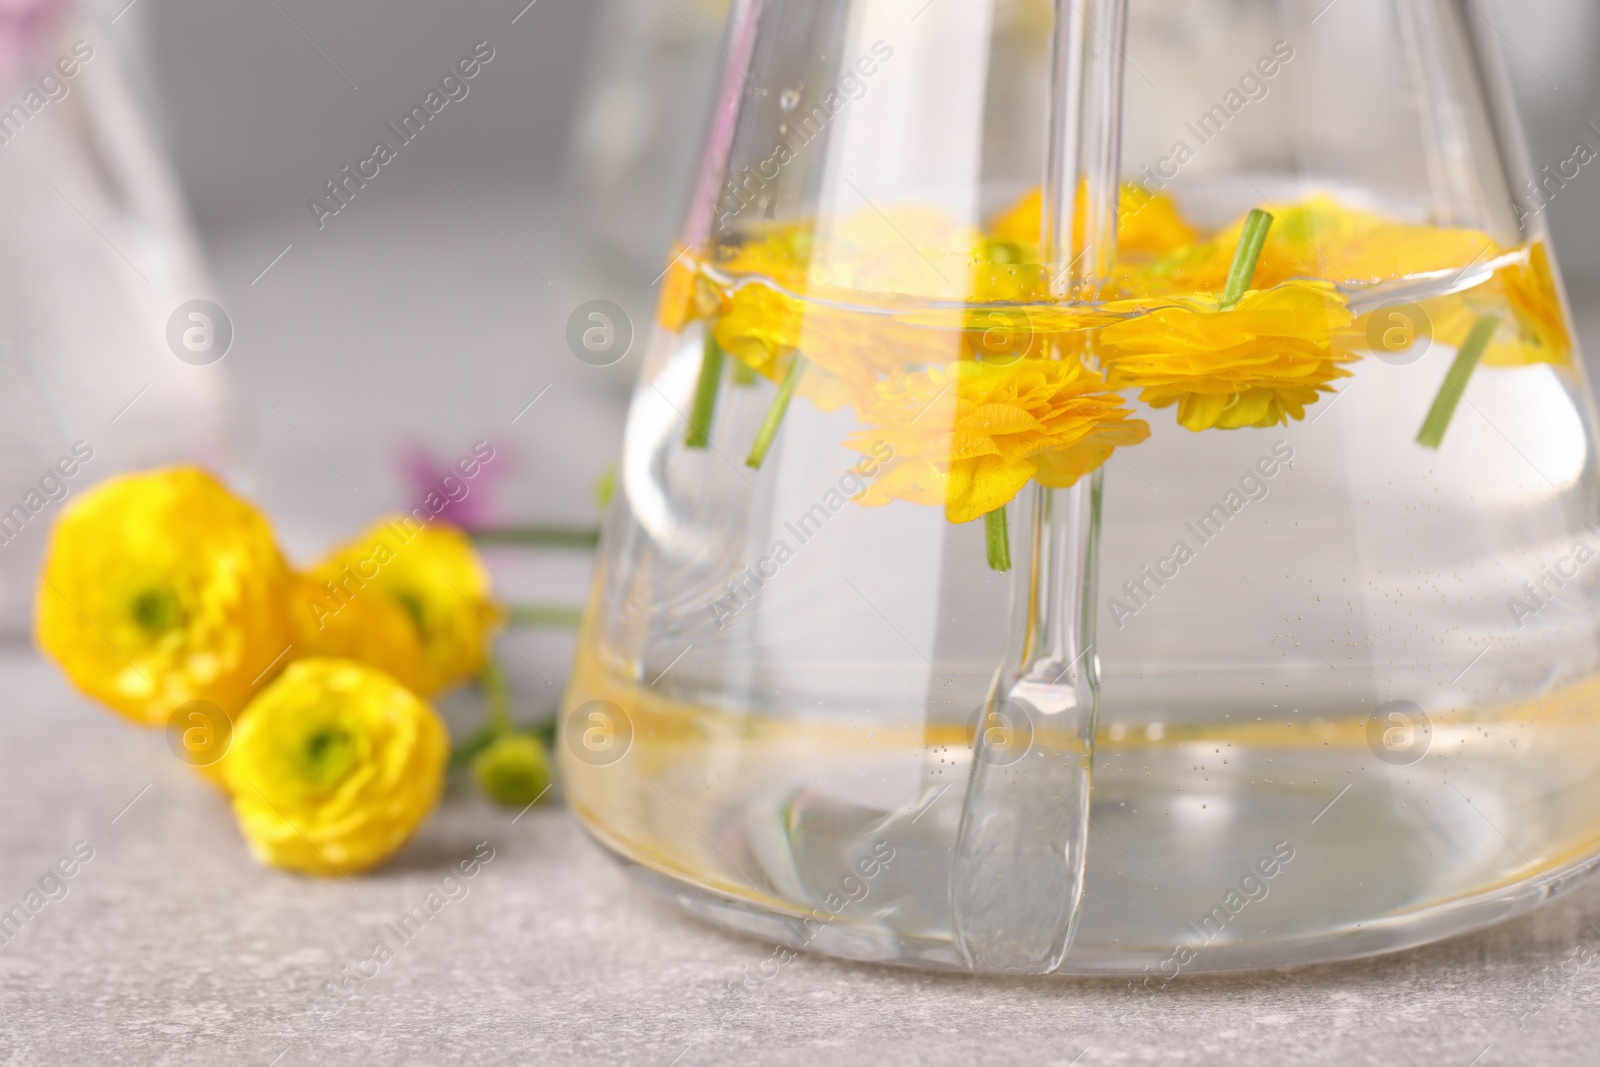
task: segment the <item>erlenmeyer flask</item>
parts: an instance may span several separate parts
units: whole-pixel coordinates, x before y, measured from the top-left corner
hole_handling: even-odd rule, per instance
[[[725,77],[684,239],[667,270],[563,727],[569,796],[590,831],[683,905],[735,928],[854,958],[1015,973],[1182,973],[1341,958],[1410,946],[1525,911],[1590,868],[1600,848],[1599,506],[1590,405],[1536,201],[1571,176],[1531,171],[1504,91],[1493,26],[1466,0],[1118,0],[907,5],[886,0],[741,0],[730,19]]]
[[[126,81],[111,40],[96,21],[68,4],[35,4],[26,45],[0,63],[0,337],[0,638],[22,638],[31,628],[28,609],[49,530],[64,501],[94,482],[123,470],[186,461],[226,468],[235,464],[233,395],[222,360],[232,340],[232,325],[217,304],[172,174]],[[16,45],[17,26],[7,24],[4,52]]]
[[[609,0],[599,6],[596,32],[575,123],[569,180],[574,200],[582,206],[585,236],[603,252],[609,268],[642,289],[660,273],[660,247],[672,238],[686,190],[697,170],[696,141],[703,122],[703,111],[721,79],[720,60],[707,42],[719,38],[727,14],[728,0],[698,0],[675,7],[652,0]]]

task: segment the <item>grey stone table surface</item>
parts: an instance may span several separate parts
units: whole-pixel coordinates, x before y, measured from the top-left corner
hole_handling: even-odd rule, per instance
[[[1589,884],[1524,919],[1416,951],[1343,965],[1177,981],[1151,996],[1120,981],[992,980],[798,958],[755,994],[734,986],[772,947],[705,927],[646,894],[557,807],[538,807],[518,818],[457,787],[405,852],[378,873],[349,881],[308,879],[257,866],[248,856],[223,798],[170,755],[161,734],[136,731],[72,693],[51,666],[20,650],[0,661],[0,908],[18,904],[64,856],[93,853],[0,952],[0,1062],[24,1064],[566,1063],[693,1067],[712,1064],[1286,1064],[1594,1064],[1600,1020],[1600,883]],[[376,940],[432,891],[447,902],[382,965],[368,965]],[[446,883],[459,861],[489,856],[473,879]],[[329,994],[328,985],[358,971],[347,1003]]]
[[[773,947],[707,928],[644,893],[556,806],[516,818],[458,787],[405,851],[379,872],[350,882],[310,880],[256,866],[244,848],[225,800],[170,755],[160,734],[137,731],[74,694],[53,668],[18,648],[0,655],[0,910],[10,910],[76,845],[94,853],[0,952],[0,1062],[26,1064],[558,1063],[693,1067],[715,1064],[1313,1064],[1426,1064],[1430,1067],[1596,1063],[1600,1020],[1600,881],[1520,920],[1413,952],[1343,965],[1172,982],[1152,998],[1113,981],[999,981],[798,958],[756,995],[732,989]],[[314,241],[258,227],[212,238],[221,296],[238,330],[230,357],[258,465],[248,486],[272,513],[292,554],[301,559],[405,498],[391,458],[397,441],[415,440],[447,458],[486,436],[509,458],[501,502],[512,513],[576,522],[590,515],[589,484],[614,456],[635,356],[601,373],[574,360],[561,341],[568,314],[585,299],[613,298],[645,322],[649,295],[555,266],[559,225],[516,191],[471,190],[479,215],[446,186],[407,189],[401,175]],[[519,634],[507,661],[525,706],[548,707],[557,697],[572,642],[557,635]],[[496,561],[500,589],[577,603],[586,585],[581,562]],[[434,892],[453,899],[376,972],[365,964],[385,929]],[[462,888],[443,880],[486,841],[494,857]],[[330,1000],[326,987],[358,967],[369,976],[349,1004]],[[1579,302],[1590,352],[1600,351],[1599,299]],[[520,250],[548,265],[553,284],[537,276]]]

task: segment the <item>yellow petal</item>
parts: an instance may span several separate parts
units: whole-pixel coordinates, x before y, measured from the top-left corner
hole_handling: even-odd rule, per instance
[[[1038,469],[1038,465],[1030,460],[1008,460],[1001,457],[985,457],[970,463],[970,475],[959,491],[953,484],[946,509],[947,520],[954,523],[964,523],[980,517],[1008,503],[1027,483]]]

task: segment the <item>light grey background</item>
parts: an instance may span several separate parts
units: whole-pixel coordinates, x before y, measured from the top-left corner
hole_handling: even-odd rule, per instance
[[[537,0],[513,27],[508,24],[528,0],[342,0],[139,0],[119,24],[146,43],[173,156],[199,222],[213,238],[246,225],[299,222],[304,200],[370,140],[376,127],[400,114],[469,42],[485,38],[503,52],[476,100],[452,120],[410,169],[417,179],[471,173],[479,179],[511,182],[528,193],[561,189],[574,111],[592,58],[609,44],[596,36],[600,0]],[[1566,158],[1588,120],[1600,120],[1600,6],[1587,0],[1480,0],[1503,35],[1508,64],[1527,117],[1531,152],[1537,164]],[[1551,218],[1563,261],[1574,277],[1600,273],[1600,182],[1586,175],[1552,207]],[[706,0],[644,0],[649,4],[698,15]],[[117,12],[127,0],[96,0],[100,7]],[[721,63],[708,42],[702,52],[713,69]],[[703,101],[686,98],[681,105],[698,115]]]
[[[511,182],[528,191],[552,189],[561,183],[570,126],[591,47],[596,0],[539,0],[511,25],[528,0],[198,0],[138,0],[170,147],[197,218],[208,233],[221,234],[249,225],[279,224],[303,229],[306,199],[343,166],[366,152],[386,121],[397,121],[477,40],[489,41],[497,53],[457,112],[452,104],[406,168],[414,180],[472,177]]]

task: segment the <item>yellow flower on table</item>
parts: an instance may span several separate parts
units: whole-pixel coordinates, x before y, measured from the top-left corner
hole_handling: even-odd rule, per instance
[[[436,522],[424,527],[409,515],[384,519],[336,550],[306,573],[299,589],[302,602],[294,606],[297,629],[313,654],[351,656],[387,670],[425,697],[477,676],[487,660],[490,640],[503,612],[493,600],[488,572],[469,538],[458,529]],[[401,620],[409,626],[409,637],[401,636]]]
[[[1249,291],[1233,309],[1220,310],[1212,299],[1174,299],[1169,306],[1106,326],[1098,335],[1097,350],[1113,386],[1140,388],[1140,399],[1159,409],[1177,404],[1179,423],[1192,431],[1272,425],[1304,417],[1305,409],[1331,391],[1330,382],[1350,374],[1342,366],[1359,358],[1351,349],[1353,315],[1333,285],[1314,282],[1289,282],[1272,289]]]
[[[295,662],[252,703],[237,730],[225,768],[236,816],[252,851],[262,863],[312,874],[337,876],[366,870],[387,858],[406,842],[435,806],[442,792],[450,744],[444,724],[434,709],[387,674],[354,661],[316,658]]]
[[[295,648],[299,656],[354,659],[387,672],[408,688],[421,693],[428,693],[421,634],[410,612],[396,598],[373,591],[363,595],[352,595],[347,587],[341,596],[339,583],[350,583],[340,565],[335,566],[329,561],[293,578],[289,615],[295,626]]]
[[[895,376],[880,384],[861,419],[874,427],[856,434],[848,444],[868,454],[888,443],[896,457],[859,500],[866,506],[884,505],[895,499],[945,507],[947,519],[958,524],[976,519],[1008,503],[1033,477],[1048,486],[1066,487],[1104,463],[1114,448],[1138,443],[1149,436],[1148,424],[1135,419],[1099,373],[1075,360],[1019,360],[1008,366],[963,362]]]
[[[265,517],[201,469],[175,468],[113,478],[85,494],[67,510],[52,532],[36,598],[36,640],[79,689],[139,724],[161,727],[175,709],[193,700],[210,701],[235,718],[270,671],[279,668],[292,639],[285,605],[289,574]]]

